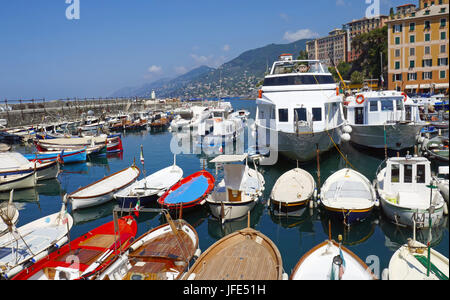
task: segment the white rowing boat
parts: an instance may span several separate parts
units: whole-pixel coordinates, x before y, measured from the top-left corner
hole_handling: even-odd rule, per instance
[[[134,165],[130,167],[115,173],[75,191],[68,196],[72,203],[72,209],[74,210],[99,205],[109,201],[113,198],[114,193],[132,184],[140,176],[140,170]]]
[[[313,198],[316,190],[316,184],[314,178],[306,171],[299,168],[295,168],[285,173],[279,177],[271,191],[270,199],[273,209],[277,211],[278,214],[283,213],[287,213],[299,210],[306,207],[311,199]]]
[[[293,280],[374,280],[376,278],[363,261],[351,251],[339,243],[339,244],[330,239],[316,246],[310,250],[299,260],[292,273],[290,279]]]
[[[375,206],[378,206],[378,203],[375,190],[372,186],[370,181],[362,174],[354,170],[348,168],[344,168],[336,172],[327,178],[321,189],[320,197],[321,203],[326,210],[331,214],[341,220],[346,224],[351,224],[355,222],[364,220],[365,218],[369,216]]]

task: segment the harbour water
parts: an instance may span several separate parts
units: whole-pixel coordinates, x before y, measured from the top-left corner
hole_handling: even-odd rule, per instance
[[[63,166],[63,170],[58,179],[42,183],[36,189],[15,192],[16,204],[20,210],[19,227],[32,221],[60,210],[63,195],[127,167],[135,160],[138,167],[142,169],[140,162],[140,146],[143,145],[146,175],[173,164],[173,155],[169,149],[173,134],[166,131],[158,132],[142,131],[134,133],[124,133],[122,138],[124,150],[123,154],[100,158],[81,164]],[[263,200],[251,211],[251,226],[269,237],[277,246],[281,253],[285,272],[289,274],[303,254],[313,247],[327,239],[329,233],[327,216],[316,208],[307,210],[301,217],[287,217],[273,216],[266,205],[271,189],[277,179],[285,172],[296,167],[296,163],[280,157],[276,166],[259,166],[259,171],[264,175],[266,183]],[[331,234],[334,239],[341,233],[344,245],[357,255],[380,276],[383,269],[388,267],[389,261],[393,253],[413,235],[411,229],[397,227],[389,222],[378,208],[370,218],[359,224],[355,224],[347,231],[342,223],[332,222]],[[209,214],[207,206],[195,212],[183,214],[183,218],[194,226],[199,236],[201,250],[205,251],[213,243],[227,234],[247,226],[247,219],[229,222],[223,225]],[[112,201],[104,205],[73,212],[68,208],[74,219],[74,225],[70,233],[70,238],[74,239],[94,228],[112,220],[112,211],[116,202]],[[365,149],[357,149],[349,143],[341,144],[341,150],[351,164],[371,181],[375,178],[376,169],[384,159],[384,153],[373,153]],[[337,150],[333,150],[320,157],[320,180],[323,185],[328,176],[340,169],[346,167],[346,161]],[[176,157],[176,163],[184,170],[184,177],[200,170],[204,167],[215,175],[214,165],[202,162],[206,157],[193,154],[181,154]],[[449,233],[448,216],[439,228],[433,228],[431,246],[448,258],[449,255]],[[165,222],[164,216],[154,213],[141,213],[138,218],[138,236]],[[253,100],[238,100],[231,101],[235,110],[246,109],[254,116],[256,107]],[[312,161],[298,166],[311,173],[317,182],[317,161]],[[34,147],[14,146],[13,150],[24,153],[33,151]],[[419,241],[426,243],[428,236],[428,232],[417,231],[417,237]],[[2,199],[9,196],[1,195]]]

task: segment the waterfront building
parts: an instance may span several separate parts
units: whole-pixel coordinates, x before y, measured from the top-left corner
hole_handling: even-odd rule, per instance
[[[404,5],[397,7],[397,12],[386,22],[388,26],[388,89],[405,91],[411,94],[420,93],[448,93],[449,81],[448,55],[449,51],[449,0],[419,0],[419,6],[416,10],[412,5]]]
[[[347,31],[347,51],[348,49],[347,58],[347,62],[351,62],[359,58],[361,54],[360,52],[355,50],[352,46],[352,42],[353,38],[357,36],[385,26],[385,24],[389,17],[385,15],[381,15],[371,18],[367,18],[365,17],[357,20],[353,20],[350,22],[343,25],[343,29]]]
[[[340,29],[335,29],[330,32],[328,36],[316,39],[308,42],[306,46],[306,49],[308,53],[308,60],[320,60],[329,66],[333,66],[332,61],[336,65],[343,61],[346,62],[347,60],[347,31]]]

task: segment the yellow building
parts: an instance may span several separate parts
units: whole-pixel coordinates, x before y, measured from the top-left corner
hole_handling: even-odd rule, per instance
[[[388,89],[401,90],[410,93],[448,93],[449,83],[449,67],[448,63],[449,51],[449,0],[420,0],[418,9],[412,4],[404,5],[397,7],[397,13],[386,22],[388,26]]]

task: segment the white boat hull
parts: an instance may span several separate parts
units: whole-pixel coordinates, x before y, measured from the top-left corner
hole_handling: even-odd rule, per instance
[[[414,147],[417,136],[425,124],[399,124],[383,125],[352,125],[351,142],[363,146],[371,148],[381,149],[385,149],[385,129],[386,131],[386,144],[388,149],[395,150],[400,150]]]
[[[342,132],[340,126],[329,130],[328,133],[325,131],[314,132],[314,134],[289,133],[280,131],[273,133],[278,135],[278,151],[289,159],[296,160],[303,162],[315,160],[317,156],[317,146],[321,154],[328,151],[334,147],[333,140],[336,145],[341,144],[341,138]],[[333,142],[330,138],[331,135]]]
[[[134,183],[140,174],[140,171],[137,167],[133,166],[132,167],[122,170],[80,189],[70,194],[68,197],[72,203],[72,209],[75,210],[99,205],[107,202],[113,199],[114,193],[129,186]]]
[[[108,202],[113,199],[113,192],[97,197],[85,198],[81,199],[77,198],[71,198],[72,208],[74,210],[91,207],[100,205],[105,203]]]
[[[255,206],[258,199],[257,197],[250,201],[236,203],[226,202],[219,202],[215,201],[209,196],[206,200],[209,206],[210,210],[214,217],[223,221],[221,222],[227,221],[234,220],[242,217],[247,215],[249,211],[251,211]]]
[[[58,177],[60,170],[59,163],[55,163],[51,162],[47,164],[50,166],[43,166],[42,168],[38,168],[37,171],[37,181],[40,181],[54,179]]]
[[[32,172],[28,174],[15,175],[7,176],[7,181],[0,180],[0,192],[6,191],[23,189],[32,188],[36,186],[36,176],[35,172]]]
[[[394,223],[408,226],[409,227],[413,227],[415,223],[416,228],[428,228],[430,219],[429,218],[429,209],[423,209],[402,207],[393,203],[388,200],[382,195],[380,195],[380,201],[382,208],[384,214]],[[433,227],[441,224],[443,219],[443,201],[434,211],[431,215],[431,226]]]

